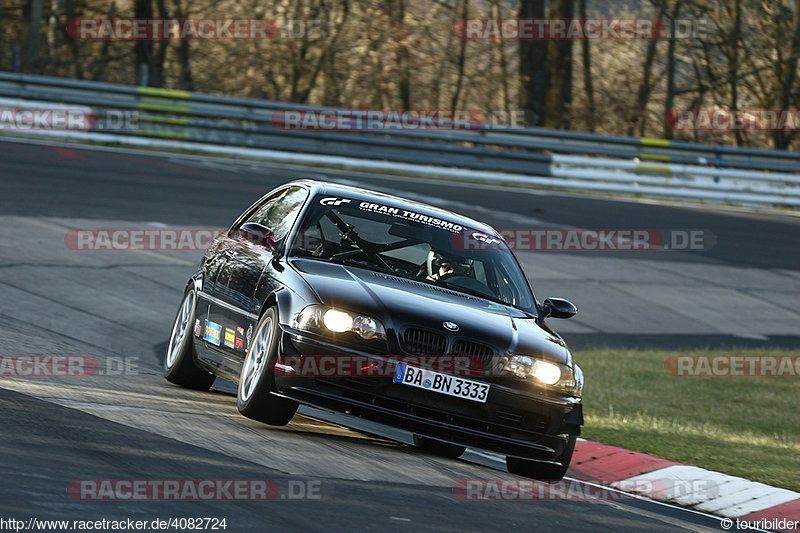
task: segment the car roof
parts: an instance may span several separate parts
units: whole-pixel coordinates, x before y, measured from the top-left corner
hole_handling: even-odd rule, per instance
[[[497,233],[495,229],[487,224],[459,214],[421,202],[362,188],[349,186],[332,182],[317,180],[304,179],[291,182],[295,184],[308,186],[311,190],[312,195],[324,194],[334,196],[342,196],[362,201],[384,203],[410,210],[429,216],[444,219],[470,229],[476,229],[491,233]]]

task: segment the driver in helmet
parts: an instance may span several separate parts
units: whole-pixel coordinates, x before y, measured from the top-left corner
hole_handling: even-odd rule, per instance
[[[464,258],[447,257],[437,252],[434,255],[431,265],[432,273],[425,278],[430,281],[436,281],[448,275],[457,275],[470,276],[470,266],[471,260]]]

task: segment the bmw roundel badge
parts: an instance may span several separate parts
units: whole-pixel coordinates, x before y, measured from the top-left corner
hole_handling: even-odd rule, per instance
[[[443,327],[448,330],[454,332],[460,330],[459,326],[455,323],[450,321],[446,321],[444,322],[443,323]]]

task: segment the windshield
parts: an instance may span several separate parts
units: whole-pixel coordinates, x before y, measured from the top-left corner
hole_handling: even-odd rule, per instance
[[[290,249],[290,256],[317,258],[389,273],[443,287],[504,304],[535,313],[534,299],[526,280],[515,259],[502,241],[479,230],[464,227],[452,221],[423,214],[400,206],[362,201],[354,199],[321,197],[314,200],[306,213]]]

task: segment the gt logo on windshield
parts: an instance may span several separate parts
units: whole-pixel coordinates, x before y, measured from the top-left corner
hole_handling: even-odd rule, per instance
[[[319,201],[321,205],[332,206],[338,206],[345,203],[350,203],[351,201],[350,199],[346,199],[331,197],[323,198]]]
[[[475,239],[488,245],[492,245],[494,244],[499,245],[503,242],[501,240],[478,232],[474,232],[470,235]]]

